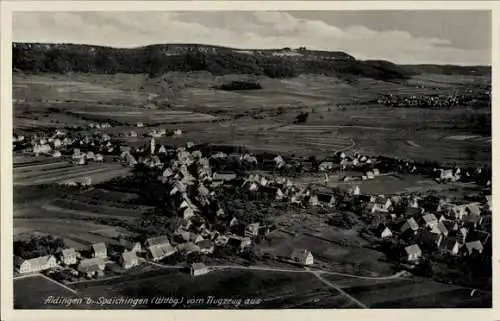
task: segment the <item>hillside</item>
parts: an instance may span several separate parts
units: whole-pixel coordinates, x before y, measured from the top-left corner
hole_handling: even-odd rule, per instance
[[[183,72],[196,71],[208,71],[215,75],[232,74],[244,74],[263,75],[273,78],[289,78],[304,74],[320,74],[350,79],[365,77],[381,80],[398,80],[407,79],[415,71],[384,61],[361,61],[343,52],[312,51],[305,48],[293,49],[287,48],[272,50],[243,50],[224,47],[191,44],[183,45],[176,44],[158,45],[127,49],[85,45],[63,44],[13,43],[13,69],[28,72],[54,72],[58,73],[77,72],[109,74],[120,73],[145,73],[156,75],[171,71]]]

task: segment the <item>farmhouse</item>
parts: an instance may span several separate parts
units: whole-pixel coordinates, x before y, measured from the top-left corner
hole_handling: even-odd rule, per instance
[[[310,206],[318,206],[320,203],[317,196],[315,195],[311,195],[308,202]]]
[[[475,228],[483,222],[483,217],[479,215],[469,214],[463,217],[463,222],[466,226]]]
[[[91,277],[97,274],[100,274],[105,268],[105,263],[103,259],[101,258],[93,258],[91,259],[86,259],[82,260],[78,266],[78,271],[88,277]]]
[[[309,250],[305,249],[296,249],[292,252],[291,256],[291,260],[298,263],[305,265],[312,265],[314,261],[313,255],[312,254]]]
[[[77,263],[77,253],[74,248],[70,248],[68,249],[63,249],[61,252],[61,262],[66,265],[72,265]]]
[[[200,247],[192,242],[188,242],[186,243],[178,244],[177,247],[177,251],[182,252],[183,252],[186,254],[194,253],[198,253],[201,252]]]
[[[23,259],[19,257],[15,257],[15,262],[16,268],[20,274],[28,273],[32,273],[41,271],[56,267],[57,266],[57,262],[55,257],[51,255],[46,256],[38,257],[30,259]]]
[[[318,168],[320,172],[321,171],[329,171],[333,169],[333,162],[324,162],[320,163]]]
[[[148,248],[148,253],[151,259],[156,262],[173,254],[176,253],[177,249],[172,246],[172,245],[168,243],[163,243],[165,244],[160,244],[149,247]]]
[[[120,257],[119,258],[119,263],[123,268],[128,269],[139,264],[138,258],[136,254],[136,252],[131,252],[127,251],[123,253],[122,253]]]
[[[415,244],[405,247],[405,251],[407,255],[407,260],[411,262],[414,262],[419,260],[422,255],[422,252],[419,246]]]
[[[197,276],[205,274],[209,272],[208,268],[203,263],[199,262],[195,263],[193,263],[190,270],[192,276]]]
[[[228,182],[233,180],[236,179],[236,174],[232,173],[214,173],[212,176],[212,181],[219,182]]]
[[[105,243],[100,242],[102,243],[97,243],[92,245],[91,252],[93,258],[103,258],[103,259],[107,258],[107,249]]]

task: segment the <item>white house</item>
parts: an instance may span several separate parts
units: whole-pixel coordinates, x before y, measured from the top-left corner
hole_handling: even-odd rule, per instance
[[[41,271],[56,267],[57,266],[57,262],[55,257],[51,255],[39,257],[29,259],[16,258],[16,267],[21,274],[38,272]]]
[[[311,265],[314,263],[314,259],[312,254],[309,250],[305,249],[296,249],[292,252],[291,256],[291,260],[304,265]]]

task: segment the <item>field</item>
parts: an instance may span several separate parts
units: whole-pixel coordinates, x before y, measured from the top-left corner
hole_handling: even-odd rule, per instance
[[[174,270],[164,270],[145,273],[139,276],[128,276],[113,280],[72,285],[79,293],[95,297],[102,295],[112,296],[121,295],[140,298],[163,297],[183,298],[183,303],[174,307],[170,304],[154,304],[153,302],[137,307],[155,309],[188,308],[258,308],[262,309],[280,307],[295,308],[314,307],[316,302],[321,302],[323,306],[336,307],[352,307],[352,303],[335,290],[327,287],[309,273],[287,273],[268,271],[245,271],[235,270],[213,271],[208,274],[194,278],[187,273]],[[210,296],[217,298],[250,299],[260,299],[262,303],[253,305],[242,303],[239,307],[232,303],[223,305],[211,304],[206,300]],[[187,304],[187,300],[192,298],[201,299],[206,301]],[[126,306],[108,306],[108,308],[131,308]]]
[[[26,130],[30,126],[53,126],[59,124],[82,125],[82,120],[113,120],[119,122],[120,127],[103,130],[113,134],[122,133],[132,129],[137,121],[169,129],[182,129],[185,135],[181,139],[163,138],[162,143],[181,144],[186,141],[220,143],[245,146],[256,151],[273,151],[284,154],[325,156],[335,151],[348,150],[374,155],[381,155],[420,160],[433,160],[448,164],[483,166],[491,160],[491,136],[487,129],[491,121],[491,110],[487,108],[471,108],[459,107],[451,109],[393,108],[370,105],[358,105],[382,94],[449,94],[457,89],[484,87],[489,78],[481,76],[453,76],[421,74],[406,82],[394,83],[362,78],[351,84],[333,77],[306,75],[284,80],[256,77],[264,89],[249,91],[225,91],[213,89],[214,84],[230,79],[237,79],[244,76],[214,76],[205,72],[192,73],[170,73],[161,78],[151,78],[144,75],[110,75],[76,74],[72,76],[58,75],[34,75],[14,74],[14,98],[19,99],[14,109],[15,128]],[[302,125],[291,125],[299,111],[310,111],[307,123]],[[139,137],[124,141],[140,145],[145,140]],[[51,107],[57,108],[58,112],[46,112]],[[157,108],[143,108],[150,103]],[[133,129],[142,133],[149,129]]]
[[[372,308],[454,308],[458,307],[465,308],[484,307],[491,306],[491,293],[483,292],[479,292],[473,297],[470,296],[471,289],[448,285],[414,277],[410,278],[402,277],[395,279],[381,280],[349,279],[337,276],[326,276],[327,279],[334,282],[346,292]]]
[[[93,184],[106,181],[115,177],[127,175],[130,169],[117,163],[93,163],[85,165],[77,165],[73,164],[67,159],[47,158],[47,159],[31,162],[20,163],[14,164],[13,181],[14,185],[27,186],[27,185],[54,184],[63,183],[68,180],[75,180],[84,177],[90,177]],[[27,161],[27,155],[23,161]]]
[[[75,294],[67,289],[41,276],[29,276],[20,278],[14,280],[14,309],[49,309],[54,308],[54,305],[49,304],[45,304],[45,301],[49,296],[71,298],[76,298]]]

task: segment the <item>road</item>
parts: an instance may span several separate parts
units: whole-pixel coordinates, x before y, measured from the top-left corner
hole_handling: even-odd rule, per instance
[[[322,282],[332,288],[333,288],[345,296],[358,306],[365,309],[368,308],[368,307],[358,300],[347,293],[337,286],[331,282],[323,278],[319,272],[317,271],[311,270],[307,267],[304,269],[312,274]]]

